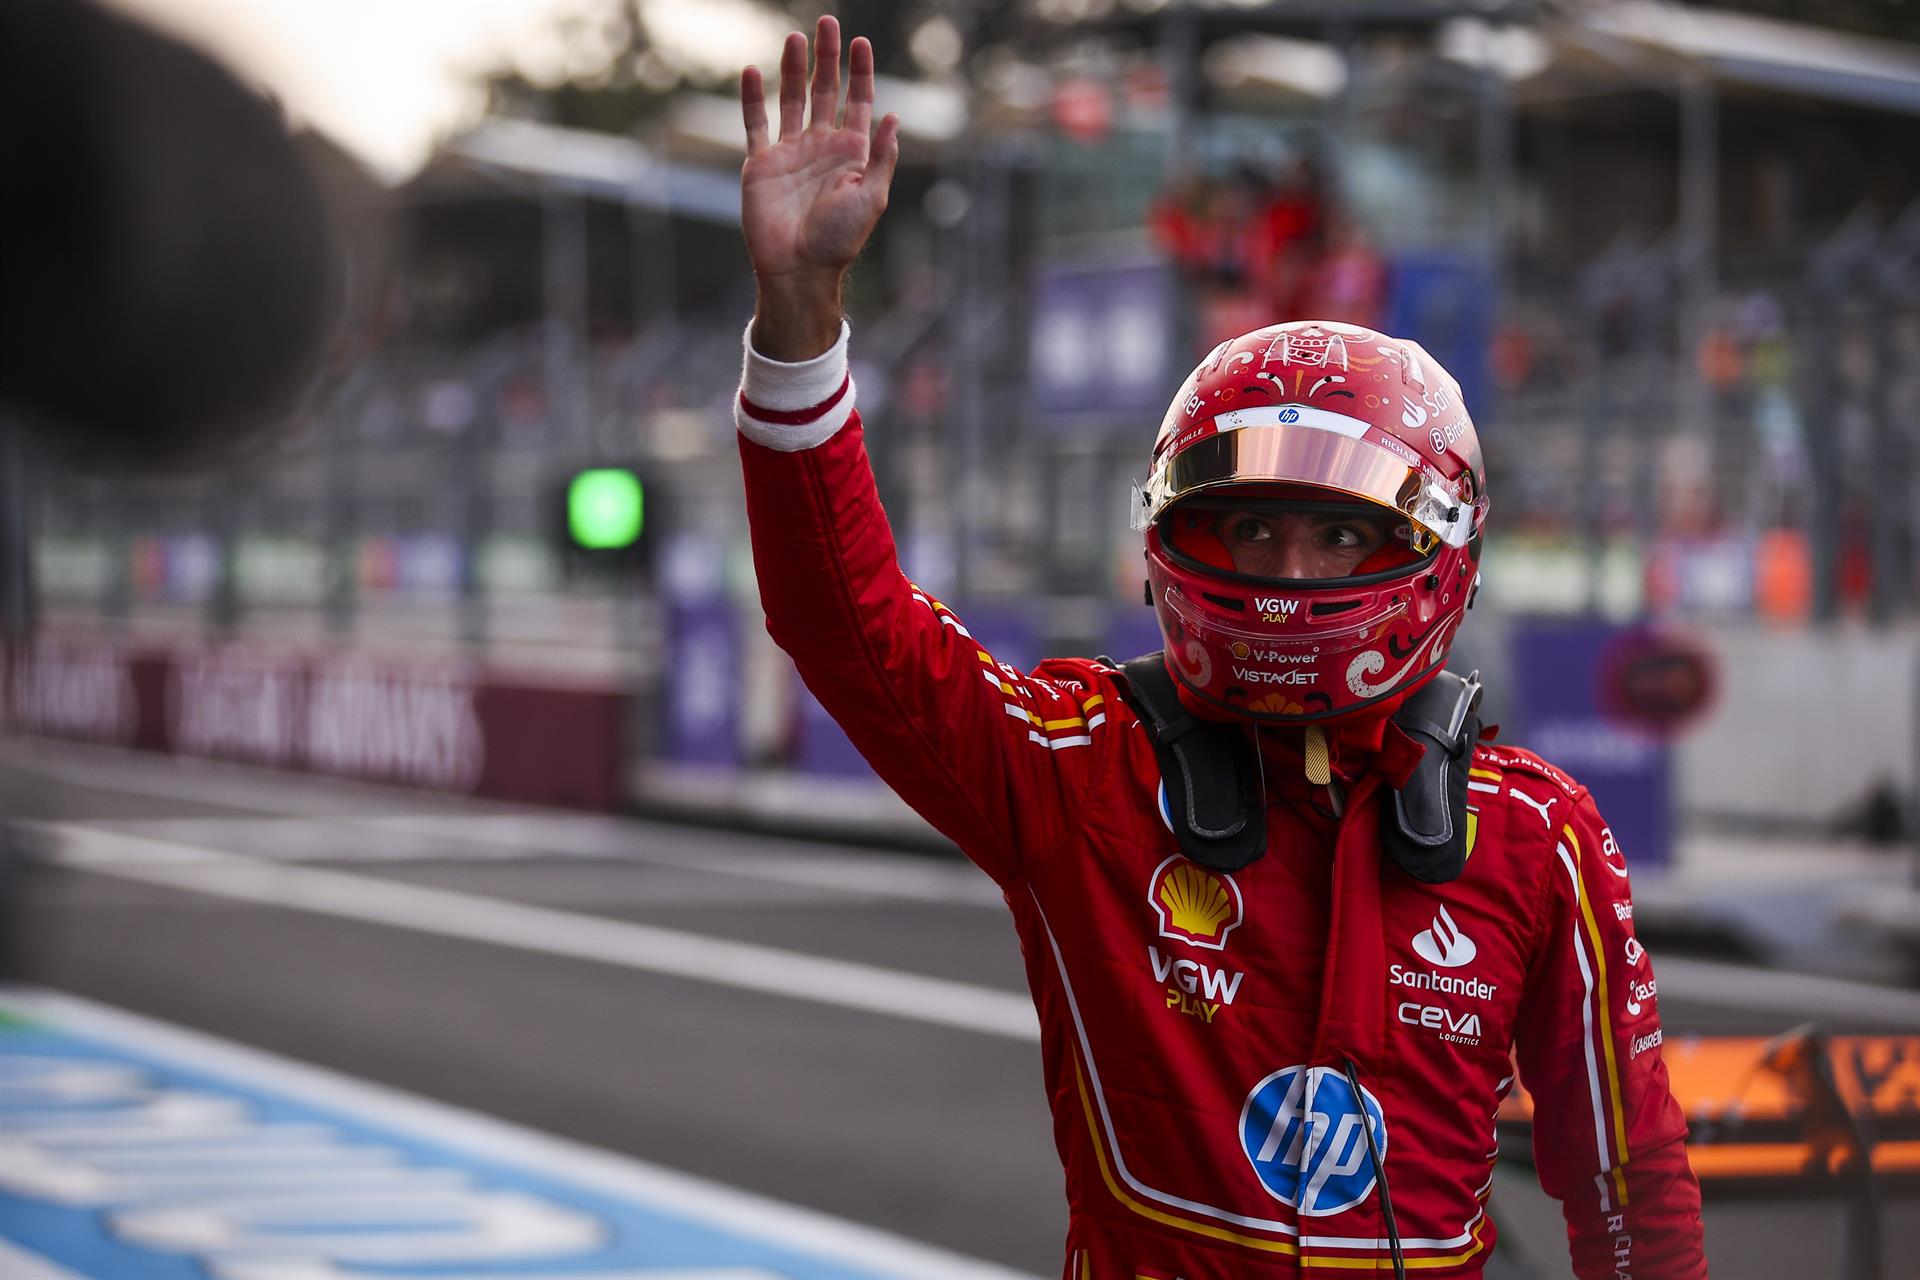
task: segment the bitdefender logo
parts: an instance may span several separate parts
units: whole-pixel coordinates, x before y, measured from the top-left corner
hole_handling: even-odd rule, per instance
[[[1477,952],[1476,944],[1461,931],[1445,907],[1441,906],[1429,929],[1419,933],[1412,941],[1413,949],[1421,958],[1438,967],[1455,968],[1466,965],[1475,959]]]

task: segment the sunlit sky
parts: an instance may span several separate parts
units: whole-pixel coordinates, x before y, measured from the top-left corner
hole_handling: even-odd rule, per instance
[[[473,112],[477,99],[466,71],[511,61],[535,76],[554,76],[564,70],[567,56],[553,32],[564,15],[602,13],[608,0],[110,0],[115,6],[185,38],[219,57],[243,77],[274,93],[294,117],[333,135],[386,177],[400,177],[418,166],[435,140]],[[749,62],[775,62],[783,25],[747,0],[643,0],[649,26],[656,39],[689,64],[726,71]]]

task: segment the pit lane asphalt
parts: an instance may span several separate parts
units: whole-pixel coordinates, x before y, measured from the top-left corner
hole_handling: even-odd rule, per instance
[[[1025,990],[1014,933],[992,884],[961,864],[649,823],[561,814],[233,769],[206,769],[120,752],[15,742],[0,744],[0,808],[40,855],[7,895],[14,906],[13,975],[1040,1274],[1057,1270],[1065,1213],[1034,1041],[1011,1032],[990,1033],[847,1007],[830,991],[795,995],[139,880],[61,854],[90,839],[228,856],[550,910],[586,922],[609,920],[834,960],[1019,996]],[[1830,1206],[1710,1205],[1707,1224],[1716,1276],[1753,1277],[1832,1275],[1842,1219]],[[1821,1010],[1693,998],[1663,970],[1662,1015],[1670,1036],[1710,1031],[1770,1034]],[[1566,1275],[1558,1212],[1521,1172],[1501,1174],[1494,1214],[1545,1280]],[[1892,1259],[1920,1251],[1920,1212],[1908,1203],[1887,1214]],[[1871,1008],[1830,1022],[1836,1030],[1920,1030]]]

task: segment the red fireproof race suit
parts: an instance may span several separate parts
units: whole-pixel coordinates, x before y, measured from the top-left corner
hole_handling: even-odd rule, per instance
[[[1382,862],[1378,795],[1394,751],[1330,789],[1309,787],[1272,732],[1268,852],[1231,875],[1184,860],[1162,811],[1159,763],[1112,670],[1094,660],[1049,659],[1029,675],[995,660],[947,607],[903,577],[865,453],[843,334],[836,348],[806,364],[776,365],[750,350],[737,414],[755,561],[770,632],[881,777],[1004,888],[1023,947],[1069,1208],[1065,1278],[1201,1280],[1391,1272],[1386,1226],[1366,1135],[1374,1134],[1410,1274],[1479,1277],[1496,1235],[1484,1208],[1496,1151],[1495,1112],[1517,1071],[1535,1101],[1534,1150],[1542,1186],[1563,1203],[1574,1268],[1581,1280],[1704,1278],[1699,1192],[1684,1151],[1685,1124],[1662,1067],[1655,976],[1635,933],[1623,856],[1585,789],[1529,752],[1481,744],[1470,769],[1470,856],[1461,879],[1429,886]]]

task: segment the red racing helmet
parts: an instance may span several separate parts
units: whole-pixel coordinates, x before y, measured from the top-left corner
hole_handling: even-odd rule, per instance
[[[1195,697],[1218,710],[1259,721],[1299,724],[1332,721],[1411,690],[1441,668],[1476,588],[1486,501],[1481,449],[1455,380],[1417,344],[1334,321],[1296,321],[1260,329],[1219,345],[1186,379],[1160,426],[1148,479],[1135,490],[1134,524],[1145,531],[1148,582],[1171,674]],[[1264,503],[1364,511],[1387,522],[1390,544],[1339,578],[1270,578],[1239,572],[1211,530],[1221,508]]]

